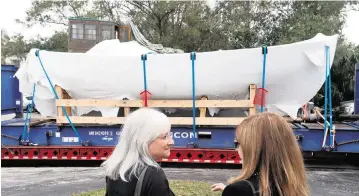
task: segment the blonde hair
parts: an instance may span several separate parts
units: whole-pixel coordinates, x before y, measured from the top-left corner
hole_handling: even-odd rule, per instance
[[[259,189],[261,196],[270,196],[273,188],[277,189],[280,196],[309,196],[309,191],[304,163],[302,154],[291,127],[282,117],[274,113],[267,112],[265,113],[257,114],[249,117],[242,122],[236,129],[236,137],[242,150],[243,155],[242,172],[240,176],[231,179],[229,182],[230,183],[250,178],[255,172],[259,172]]]

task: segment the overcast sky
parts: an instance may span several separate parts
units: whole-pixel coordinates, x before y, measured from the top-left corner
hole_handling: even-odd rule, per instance
[[[0,16],[1,22],[0,24],[2,29],[5,29],[8,34],[13,35],[11,34],[22,32],[25,36],[26,40],[39,34],[41,36],[49,36],[53,34],[54,30],[58,29],[62,27],[61,25],[54,25],[51,27],[42,27],[38,25],[31,29],[26,28],[19,24],[16,24],[15,19],[24,19],[26,15],[25,11],[29,8],[31,4],[31,0],[1,0],[0,12]],[[348,14],[346,26],[343,30],[348,40],[358,45],[359,45],[359,11],[349,11]],[[326,32],[321,32],[324,34]],[[212,1],[208,0],[206,1]]]

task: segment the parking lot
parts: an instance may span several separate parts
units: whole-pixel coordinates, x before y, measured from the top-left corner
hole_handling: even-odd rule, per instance
[[[36,196],[40,195],[63,196],[69,196],[73,194],[103,188],[105,184],[104,172],[103,168],[95,167],[44,167],[40,168],[28,167],[10,167],[1,169],[1,194],[9,196]],[[308,180],[311,188],[312,196],[355,196],[359,195],[359,170],[346,170],[342,171],[338,170],[308,170]],[[231,175],[236,175],[239,170],[231,169],[220,169],[164,168],[165,172],[170,180],[190,180],[205,181],[210,183],[225,182]]]

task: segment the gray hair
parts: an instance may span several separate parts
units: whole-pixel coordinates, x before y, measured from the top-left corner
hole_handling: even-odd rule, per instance
[[[133,174],[138,178],[140,170],[144,165],[153,166],[159,168],[158,163],[150,156],[148,149],[149,144],[157,138],[162,133],[166,131],[170,131],[171,125],[168,117],[164,114],[154,109],[145,108],[141,108],[129,114],[123,126],[118,143],[110,157],[100,166],[106,167],[106,175],[110,178],[114,180],[118,179],[119,176],[123,181],[128,182]]]

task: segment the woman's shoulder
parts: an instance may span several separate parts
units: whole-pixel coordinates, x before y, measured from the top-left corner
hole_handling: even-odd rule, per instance
[[[161,167],[148,166],[146,173],[144,177],[146,179],[156,180],[160,180],[167,179],[164,171]]]
[[[174,195],[171,189],[170,189],[168,181],[166,176],[165,173],[161,167],[157,167],[149,166],[144,177],[144,190],[142,191],[143,195],[159,195],[170,196]]]
[[[226,196],[240,194],[244,196],[249,195],[247,196],[252,196],[256,189],[256,182],[251,180],[242,180],[235,182],[226,186],[222,194],[222,196]]]
[[[148,166],[147,168],[147,172],[151,173],[164,174],[164,170],[159,166],[158,167],[154,166]]]

